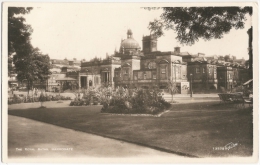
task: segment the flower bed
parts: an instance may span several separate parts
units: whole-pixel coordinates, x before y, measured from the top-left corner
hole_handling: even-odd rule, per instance
[[[83,97],[81,98],[79,93],[75,93],[76,98],[72,102],[71,100],[70,106],[96,105],[100,104],[104,105],[101,110],[101,113],[130,114],[150,114],[154,115],[162,112],[169,108],[172,105],[163,99],[162,94],[158,88],[148,89],[125,89],[121,87],[114,89],[110,87],[101,87],[99,88],[90,88],[86,90],[82,91]]]
[[[107,113],[128,114],[154,114],[152,115],[158,114],[166,110],[166,109],[170,108],[171,104],[165,101],[161,95],[161,92],[157,89],[138,89],[130,90],[122,88],[117,88],[117,89],[113,91],[111,97],[102,103],[103,104],[103,108],[101,110],[102,113]]]
[[[16,94],[15,93],[13,97],[9,97],[8,100],[8,104],[14,104],[25,103],[40,102],[40,100],[49,101],[67,100],[72,100],[70,99],[72,98],[58,95],[52,95],[42,94],[38,97],[34,97],[29,95],[24,96],[20,96]]]

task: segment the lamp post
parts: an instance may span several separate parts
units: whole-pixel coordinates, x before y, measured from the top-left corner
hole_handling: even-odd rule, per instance
[[[192,97],[192,73],[190,73],[190,97]]]

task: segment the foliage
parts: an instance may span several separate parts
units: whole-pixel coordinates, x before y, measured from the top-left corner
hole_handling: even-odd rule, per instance
[[[125,89],[121,87],[120,87],[115,90],[114,90],[108,103],[107,104],[103,104],[102,112],[113,113],[124,113],[129,114],[127,113],[133,114],[131,113],[140,114],[157,114],[161,112],[170,107],[170,104],[164,100],[159,90],[155,88],[153,89]]]
[[[50,65],[49,61],[50,59],[48,55],[43,55],[38,48],[31,48],[31,52],[26,56],[19,56],[19,54],[14,55],[14,56],[13,60],[17,71],[17,78],[20,82],[21,81],[25,79],[27,80],[28,90],[32,88],[33,86],[33,82],[36,81],[46,81],[51,73],[49,69],[50,69]]]
[[[167,83],[167,89],[170,93],[172,97],[172,98],[171,102],[173,102],[173,95],[174,95],[179,92],[178,88],[176,84],[176,82],[175,82],[170,78]]]
[[[30,41],[31,39],[30,37],[33,30],[30,25],[25,24],[26,19],[21,16],[23,14],[27,14],[33,9],[30,7],[25,8],[21,7],[9,7],[8,10],[8,70],[9,75],[13,69],[12,65],[12,61],[15,66],[15,70],[17,73],[17,79],[20,81],[27,80],[28,90],[32,88],[34,81],[43,81],[47,80],[48,76],[50,73],[49,68],[50,70],[49,55],[43,55],[38,48],[33,48]]]
[[[30,95],[23,96],[21,97],[15,94],[14,95],[13,97],[9,97],[8,100],[8,104],[14,104],[23,103],[40,102],[50,101],[67,100],[71,100],[71,98],[70,97],[60,96],[58,95],[54,96],[41,93],[39,97],[30,96]]]
[[[30,7],[25,8],[21,7],[9,7],[8,10],[8,73],[11,74],[9,73],[13,70],[12,65],[12,55],[16,52],[25,52],[21,54],[26,54],[26,49],[27,51],[28,46],[30,46],[29,42],[32,31],[33,31],[30,25],[25,24],[25,19],[20,15],[25,14],[27,14],[33,9]]]
[[[152,22],[150,22],[148,27],[153,35],[160,37],[164,35],[163,30],[174,30],[177,35],[176,39],[182,44],[192,45],[200,39],[208,40],[215,39],[222,39],[224,34],[229,33],[232,28],[239,29],[243,29],[246,19],[246,14],[252,16],[253,11],[252,7],[247,6],[245,7],[162,7],[163,12],[161,15],[161,20],[155,20]],[[253,69],[252,70],[253,58],[253,51],[252,47],[253,33],[253,26],[247,31],[249,38],[248,52],[249,56],[249,77],[253,78],[252,77]],[[150,10],[155,8],[146,8]]]
[[[215,39],[219,39],[223,37],[223,34],[228,33],[232,28],[239,29],[244,28],[244,24],[246,20],[246,14],[252,15],[252,7],[163,7],[163,12],[161,15],[161,20],[154,20],[154,22],[150,22],[148,27],[152,33],[159,37],[163,35],[163,30],[174,30],[177,35],[176,39],[182,44],[186,44],[191,45],[193,44],[201,38],[206,40]]]
[[[73,100],[75,101],[71,101],[70,106],[81,106],[85,104],[86,103],[82,100]]]

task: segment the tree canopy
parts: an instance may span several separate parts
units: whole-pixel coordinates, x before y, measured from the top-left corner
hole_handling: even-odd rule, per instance
[[[30,36],[33,30],[32,29],[30,25],[25,24],[25,19],[21,16],[28,13],[33,9],[29,7],[28,8],[20,7],[9,7],[8,10],[8,74],[9,74],[14,71],[12,70],[14,69],[12,65],[13,59],[13,54],[17,53],[25,56],[28,45],[30,41]]]
[[[148,27],[155,36],[160,37],[164,34],[163,30],[174,30],[177,35],[176,39],[182,44],[192,45],[201,38],[207,40],[214,39],[218,39],[222,38],[224,34],[229,32],[232,28],[239,29],[243,29],[246,19],[246,14],[252,15],[252,7],[199,7],[163,7],[163,12],[161,15],[161,20],[155,20],[152,22],[150,22]]]
[[[30,37],[33,31],[32,26],[25,24],[25,18],[22,17],[23,14],[27,14],[33,9],[30,7],[25,8],[23,7],[9,7],[8,10],[8,71],[9,75],[12,70],[12,62],[15,67],[15,73],[17,73],[17,79],[20,81],[27,80],[28,90],[33,86],[33,81],[42,81],[47,80],[50,73],[49,68],[50,70],[49,56],[42,54],[38,48],[34,48],[31,43],[31,39]]]
[[[13,53],[17,51],[21,51],[26,44],[30,41],[30,36],[33,31],[33,30],[30,25],[25,24],[25,18],[24,18],[20,15],[29,13],[32,9],[33,8],[27,7],[29,8],[17,7],[9,7],[8,10],[8,55],[12,55]]]
[[[28,56],[20,57],[18,55],[14,55],[14,62],[16,69],[17,75],[17,79],[20,81],[26,80],[27,81],[28,89],[29,89],[33,86],[33,82],[36,81],[40,81],[42,82],[48,79],[48,75],[50,75],[51,74],[49,70],[51,66],[49,61],[50,59],[48,55],[44,55],[40,52],[38,48],[32,48],[32,49],[29,55]]]
[[[252,16],[253,11],[252,7],[247,6],[245,7],[162,7],[163,12],[160,17],[162,19],[150,22],[148,28],[150,29],[151,33],[158,37],[164,36],[164,30],[174,30],[178,36],[176,38],[181,44],[192,45],[200,39],[208,40],[215,39],[221,39],[225,33],[229,33],[232,28],[237,29],[243,29],[246,19],[246,15]],[[252,39],[253,37],[252,32],[253,28],[252,27],[248,30],[249,42],[249,52],[248,50],[249,58],[249,63],[250,77],[252,77],[252,65],[253,61],[252,44]],[[148,10],[155,9],[153,8],[148,8]]]

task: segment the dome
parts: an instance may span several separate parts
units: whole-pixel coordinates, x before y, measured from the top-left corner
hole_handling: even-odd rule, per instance
[[[140,47],[138,43],[132,36],[133,33],[132,33],[131,29],[128,29],[127,34],[127,39],[123,40],[121,43],[121,49],[140,49]]]
[[[131,38],[130,38],[123,40],[121,44],[121,48],[128,49],[140,49],[140,47],[138,43],[135,39]]]

